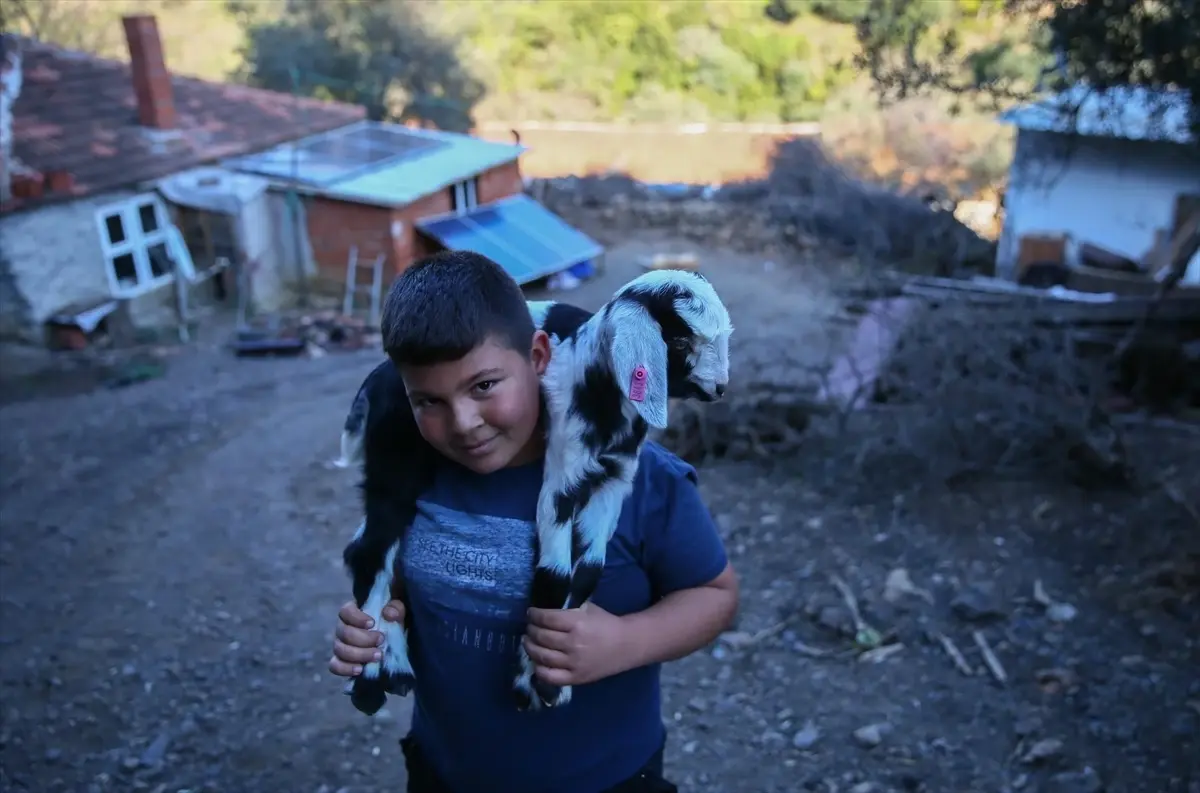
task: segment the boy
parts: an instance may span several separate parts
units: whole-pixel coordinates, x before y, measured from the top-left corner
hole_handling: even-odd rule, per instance
[[[548,335],[534,327],[519,286],[493,261],[471,252],[447,252],[416,263],[397,278],[386,299],[381,323],[385,350],[402,374],[422,435],[443,458],[406,539],[403,562],[412,617],[409,650],[416,678],[412,730],[403,742],[411,793],[634,793],[676,790],[661,777],[665,730],[661,717],[660,664],[703,648],[730,624],[737,607],[737,583],[710,515],[700,500],[694,470],[653,442],[644,445],[634,490],[624,507],[596,593],[583,608],[562,611],[526,609],[534,565],[532,542],[544,453],[539,380],[551,356]],[[330,672],[348,678],[376,657],[382,637],[351,601],[340,609]],[[517,641],[523,641],[543,680],[578,687],[564,708],[520,712],[512,691]],[[402,620],[402,605],[393,600],[383,612],[385,619]]]

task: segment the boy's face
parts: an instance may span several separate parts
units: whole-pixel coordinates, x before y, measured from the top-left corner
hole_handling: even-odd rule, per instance
[[[536,432],[540,409],[540,379],[550,359],[549,339],[543,331],[536,331],[529,356],[489,339],[457,361],[426,366],[399,366],[422,435],[439,453],[473,471],[484,474],[535,460],[541,452],[541,444]]]

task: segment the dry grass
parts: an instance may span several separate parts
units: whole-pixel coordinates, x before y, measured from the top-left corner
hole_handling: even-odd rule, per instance
[[[792,138],[791,134],[748,134],[744,132],[713,131],[697,134],[629,130],[599,132],[534,129],[520,130],[522,143],[531,150],[522,157],[522,172],[528,176],[541,178],[574,175],[591,175],[622,171],[641,181],[654,182],[718,183],[763,177],[768,173],[771,156],[777,144]],[[486,129],[479,132],[483,138],[511,142],[511,135],[504,131]]]

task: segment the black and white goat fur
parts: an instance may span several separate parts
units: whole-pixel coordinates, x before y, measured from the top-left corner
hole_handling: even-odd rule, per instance
[[[607,546],[615,531],[622,507],[633,487],[640,451],[650,428],[667,426],[669,397],[714,401],[722,396],[728,381],[730,336],[733,329],[729,315],[709,281],[699,274],[674,270],[648,272],[627,284],[594,316],[555,348],[542,382],[548,409],[548,433],[544,478],[537,509],[537,561],[530,604],[543,609],[578,608],[587,602],[598,584],[605,563]],[[559,707],[570,701],[571,687],[555,687],[535,677],[533,661],[519,644],[520,669],[513,685],[521,708]]]
[[[380,710],[388,693],[404,696],[411,689],[414,674],[408,657],[407,627],[382,620],[382,608],[393,596],[405,601],[404,578],[396,556],[416,514],[418,497],[432,482],[436,451],[421,436],[401,377],[390,360],[385,360],[366,377],[355,397],[342,429],[340,468],[361,464],[365,519],[342,555],[350,574],[355,602],[373,621],[386,638],[381,661],[369,664],[346,688],[355,707],[369,716]],[[530,301],[528,305],[536,326],[550,334],[552,346],[576,331],[592,315],[584,309],[553,301]]]

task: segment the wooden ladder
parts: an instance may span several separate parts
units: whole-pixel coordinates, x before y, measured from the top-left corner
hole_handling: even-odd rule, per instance
[[[346,316],[353,316],[356,309],[356,296],[364,293],[369,296],[368,321],[372,326],[377,325],[380,319],[383,274],[385,259],[383,254],[378,255],[371,265],[359,263],[357,247],[351,246],[347,267],[346,282],[342,313]],[[371,280],[369,284],[359,282],[359,272],[367,269],[371,270]]]

